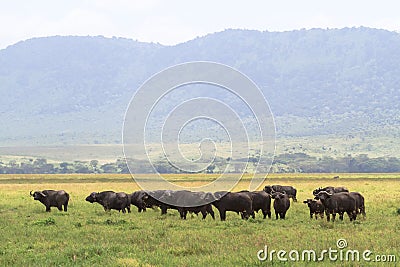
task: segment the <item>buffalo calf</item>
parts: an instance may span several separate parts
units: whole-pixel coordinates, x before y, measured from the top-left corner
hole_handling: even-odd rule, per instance
[[[318,217],[319,214],[321,218],[323,218],[324,212],[324,206],[320,200],[308,199],[302,202],[308,205],[307,206],[309,207],[310,215],[311,220],[313,217],[314,214],[316,220]]]

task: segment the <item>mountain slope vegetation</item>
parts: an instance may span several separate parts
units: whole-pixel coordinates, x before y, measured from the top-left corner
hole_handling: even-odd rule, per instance
[[[122,38],[63,36],[30,39],[0,50],[0,108],[2,123],[0,130],[0,145],[40,145],[120,143],[122,126],[125,110],[136,89],[150,76],[166,67],[187,61],[202,60],[214,61],[229,65],[243,72],[256,82],[268,100],[276,120],[278,137],[284,138],[329,135],[344,136],[365,135],[398,137],[400,133],[400,63],[400,33],[361,27],[338,29],[318,29],[277,32],[241,30],[225,30],[173,46],[165,46],[153,43],[145,43]]]

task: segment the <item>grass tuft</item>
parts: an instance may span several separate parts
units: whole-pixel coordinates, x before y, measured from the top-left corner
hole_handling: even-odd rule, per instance
[[[46,226],[55,225],[56,223],[55,219],[51,217],[48,218],[43,220],[39,220],[34,222],[33,225],[37,225]]]

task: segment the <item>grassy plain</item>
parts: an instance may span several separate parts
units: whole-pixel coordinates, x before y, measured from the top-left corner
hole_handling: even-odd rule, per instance
[[[131,192],[139,188],[128,175],[0,175],[0,266],[92,266],[96,265],[135,266],[318,266],[316,262],[281,262],[277,260],[260,262],[257,258],[257,252],[267,245],[270,250],[314,250],[318,253],[325,249],[337,249],[336,242],[340,237],[346,239],[349,249],[363,251],[369,248],[373,253],[371,258],[378,254],[396,256],[398,265],[400,261],[400,216],[396,213],[400,206],[400,174],[340,174],[340,179],[332,180],[333,174],[273,174],[268,176],[264,184],[291,184],[297,188],[299,202],[291,204],[286,220],[262,219],[260,214],[253,220],[243,221],[236,213],[229,213],[225,222],[219,221],[218,212],[214,207],[217,216],[215,221],[208,217],[203,221],[200,216],[189,216],[186,221],[180,220],[177,211],[169,210],[167,216],[161,216],[159,210],[149,210],[145,213],[138,213],[134,207],[131,214],[123,214],[116,211],[105,213],[100,205],[85,202],[85,197],[92,191],[110,190]],[[365,196],[366,202],[367,218],[350,223],[347,216],[343,222],[328,223],[322,220],[310,220],[307,207],[301,201],[312,196],[311,192],[316,186],[343,185],[354,191],[359,191]],[[65,213],[52,208],[52,213],[46,213],[44,206],[29,196],[29,190],[63,189],[69,192],[71,196],[69,211]],[[215,179],[215,175],[170,175],[169,179],[180,184],[196,186]],[[395,266],[396,263],[390,263],[339,261],[331,261],[326,257],[322,265],[341,266]],[[249,182],[250,176],[245,176],[243,180],[236,186],[235,190],[245,189]]]

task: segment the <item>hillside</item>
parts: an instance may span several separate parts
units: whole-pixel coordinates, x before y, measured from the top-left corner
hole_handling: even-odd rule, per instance
[[[400,34],[383,30],[365,28],[318,29],[283,32],[266,32],[243,30],[227,30],[202,37],[174,46],[164,46],[152,43],[146,43],[120,38],[58,36],[32,39],[18,43],[0,51],[0,107],[2,126],[0,130],[0,146],[23,145],[44,145],[120,143],[123,117],[130,98],[138,87],[151,75],[171,65],[187,61],[206,60],[220,62],[237,68],[255,81],[266,95],[276,119],[278,137],[283,138],[331,135],[347,137],[356,135],[400,137],[400,51]]]

